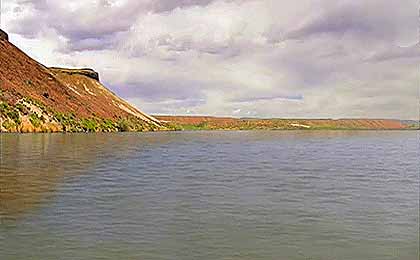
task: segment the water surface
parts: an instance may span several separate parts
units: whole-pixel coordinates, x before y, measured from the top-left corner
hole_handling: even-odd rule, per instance
[[[105,259],[207,259],[356,260],[419,259],[419,238],[419,167],[418,132],[404,131],[381,132],[367,131],[292,131],[192,132],[109,134],[66,134],[0,135],[0,259]]]

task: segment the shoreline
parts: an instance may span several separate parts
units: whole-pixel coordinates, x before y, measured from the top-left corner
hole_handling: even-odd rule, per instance
[[[393,129],[374,129],[352,128],[354,129],[346,128],[338,128],[336,129],[194,129],[172,130],[165,130],[143,131],[95,131],[97,132],[89,131],[73,131],[75,132],[67,131],[35,131],[31,132],[13,131],[9,132],[5,131],[0,131],[0,135],[15,134],[24,135],[35,134],[115,134],[128,133],[126,134],[135,133],[147,133],[184,132],[294,132],[292,131],[301,132],[337,132],[341,131],[346,132],[356,131],[373,132],[390,132],[405,131],[409,132],[414,131],[420,131],[420,129],[411,128]]]

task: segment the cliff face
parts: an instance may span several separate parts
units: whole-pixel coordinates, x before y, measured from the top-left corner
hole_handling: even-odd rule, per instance
[[[116,131],[120,130],[135,131],[157,130],[164,128],[158,120],[142,112],[114,94],[100,83],[98,73],[90,69],[74,69],[48,68],[29,57],[3,37],[0,41],[0,130],[11,132],[56,131]]]

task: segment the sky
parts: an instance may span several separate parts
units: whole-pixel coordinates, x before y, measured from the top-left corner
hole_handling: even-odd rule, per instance
[[[274,0],[49,0],[2,0],[2,28],[9,33],[10,41],[46,66],[88,67],[99,71],[102,82],[113,91],[144,111],[152,114],[233,116],[237,117],[328,118],[387,118],[418,119],[420,75],[420,58],[418,0],[302,0],[296,1]]]

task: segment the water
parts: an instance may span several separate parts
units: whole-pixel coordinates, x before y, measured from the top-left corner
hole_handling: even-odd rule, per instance
[[[359,260],[419,260],[419,153],[417,132],[378,132],[350,131],[344,132],[274,131],[270,132],[184,132],[133,134],[74,134],[0,135],[1,160],[0,191],[0,259],[72,259],[202,259]]]

